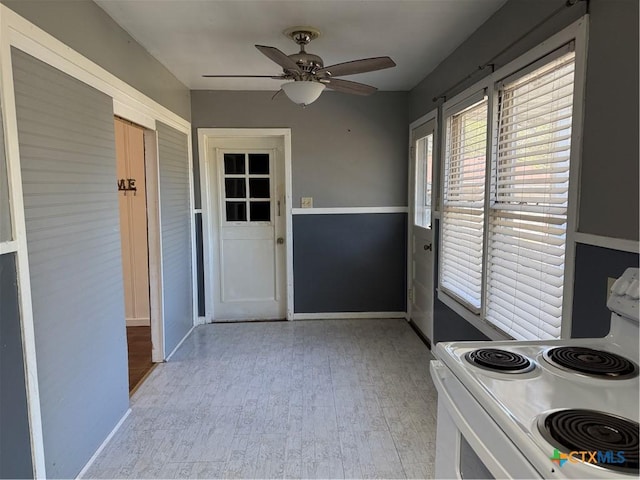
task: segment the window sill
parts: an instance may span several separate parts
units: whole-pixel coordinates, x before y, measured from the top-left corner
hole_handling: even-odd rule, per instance
[[[480,316],[471,312],[457,301],[445,293],[439,288],[437,292],[438,299],[447,306],[486,336],[491,340],[495,341],[508,340],[512,340],[512,338],[500,331],[496,329],[480,318]]]

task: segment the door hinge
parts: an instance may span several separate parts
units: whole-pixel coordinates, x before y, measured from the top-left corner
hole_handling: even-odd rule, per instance
[[[414,288],[412,288],[408,290],[408,296],[410,301],[413,301],[414,296],[413,289]]]

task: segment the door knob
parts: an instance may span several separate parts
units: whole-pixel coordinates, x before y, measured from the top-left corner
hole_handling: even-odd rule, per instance
[[[429,244],[425,244],[423,248],[424,248],[425,251],[432,251],[432,245],[430,242]]]
[[[282,237],[278,237],[276,241],[277,243],[277,244],[281,245],[284,244],[284,238]]]

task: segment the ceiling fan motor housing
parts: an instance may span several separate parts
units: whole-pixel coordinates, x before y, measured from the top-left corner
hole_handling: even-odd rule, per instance
[[[314,27],[306,26],[296,26],[285,30],[283,34],[291,39],[300,46],[300,52],[293,54],[287,56],[296,62],[303,72],[307,74],[311,74],[316,70],[323,68],[324,64],[322,58],[317,55],[305,52],[305,46],[321,35],[320,31]]]
[[[301,53],[293,54],[289,55],[289,57],[296,62],[303,71],[307,73],[311,73],[316,70],[324,67],[322,58],[317,55],[305,52],[299,52]]]

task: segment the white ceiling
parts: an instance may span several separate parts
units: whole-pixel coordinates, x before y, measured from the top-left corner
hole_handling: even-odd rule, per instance
[[[190,89],[233,90],[277,90],[280,84],[275,79],[205,79],[202,74],[234,74],[279,75],[282,69],[255,49],[254,44],[275,46],[287,54],[297,53],[298,47],[281,32],[291,26],[310,25],[319,29],[323,35],[308,46],[307,51],[321,56],[327,65],[368,57],[390,56],[398,67],[381,71],[350,76],[345,79],[372,84],[381,90],[408,91],[428,74],[507,0],[95,0],[110,16]]]

